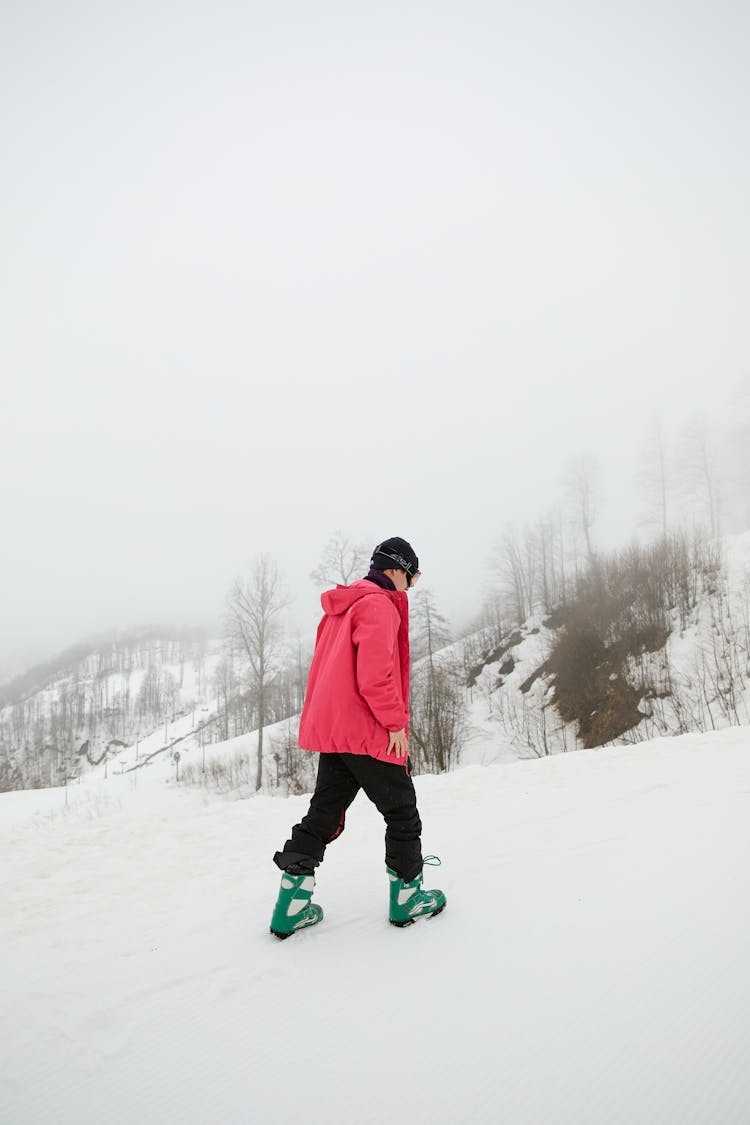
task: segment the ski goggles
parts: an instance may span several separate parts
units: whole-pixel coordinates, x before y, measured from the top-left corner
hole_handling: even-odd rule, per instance
[[[389,559],[397,564],[397,567],[405,572],[407,576],[407,589],[415,585],[421,575],[421,571],[417,569],[399,553],[388,549],[383,549],[382,545],[378,545],[373,552],[373,557],[378,554]]]

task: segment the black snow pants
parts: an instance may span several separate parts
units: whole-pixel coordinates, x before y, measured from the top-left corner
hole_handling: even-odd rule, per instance
[[[274,853],[274,861],[278,867],[296,874],[311,873],[323,859],[326,847],[344,831],[345,813],[361,788],[382,814],[386,822],[385,843],[385,860],[387,865],[406,881],[412,881],[422,869],[421,840],[421,823],[417,809],[415,789],[407,767],[378,760],[369,756],[346,753],[320,753],[317,779],[309,810],[300,823],[295,825],[282,851]]]

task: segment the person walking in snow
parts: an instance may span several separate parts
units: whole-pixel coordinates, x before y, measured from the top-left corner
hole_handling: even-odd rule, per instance
[[[361,788],[386,819],[385,860],[390,886],[389,922],[400,927],[441,912],[447,901],[442,891],[422,889],[421,825],[408,758],[409,647],[407,590],[415,585],[420,575],[418,558],[409,542],[394,536],[375,546],[368,575],[350,586],[338,586],[320,597],[324,615],[319,625],[299,732],[299,747],[319,753],[317,781],[308,811],[273,860],[282,871],[281,884],[270,927],[273,934],[282,939],[323,919],[322,907],[311,902],[315,883],[314,870],[323,860],[325,848],[344,831],[346,811]]]

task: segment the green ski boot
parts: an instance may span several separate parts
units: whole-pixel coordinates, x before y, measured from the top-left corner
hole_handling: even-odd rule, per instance
[[[315,885],[315,880],[312,874],[295,875],[284,871],[281,880],[281,884],[270,927],[271,933],[283,940],[298,930],[318,923],[323,917],[323,911],[321,907],[310,902]]]
[[[392,924],[398,927],[404,927],[414,923],[420,918],[436,916],[446,907],[446,896],[441,890],[435,889],[427,891],[422,889],[422,872],[413,881],[405,882],[391,868],[386,868],[390,882],[390,902],[389,919]],[[425,862],[434,861],[437,857],[430,856],[425,858]]]

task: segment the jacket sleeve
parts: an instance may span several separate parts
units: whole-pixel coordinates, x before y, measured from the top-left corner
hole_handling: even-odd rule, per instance
[[[401,685],[394,673],[399,623],[388,600],[376,596],[369,596],[361,599],[352,610],[353,624],[352,639],[356,652],[356,670],[358,689],[378,722],[389,731],[404,730],[408,721],[408,711],[401,697]]]

